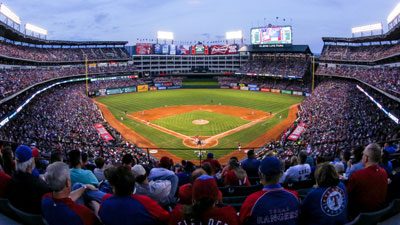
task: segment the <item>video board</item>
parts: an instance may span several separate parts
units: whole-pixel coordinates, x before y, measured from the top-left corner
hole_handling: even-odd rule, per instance
[[[271,26],[267,27],[255,28],[251,29],[251,44],[256,45],[288,45],[292,44],[292,27],[290,26]]]

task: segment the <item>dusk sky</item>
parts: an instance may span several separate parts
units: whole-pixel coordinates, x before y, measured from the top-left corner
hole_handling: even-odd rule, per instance
[[[386,33],[387,29],[386,18],[400,0],[283,0],[279,1],[263,0],[248,0],[244,1],[234,0],[4,0],[3,2],[21,18],[23,24],[27,22],[43,27],[49,31],[48,39],[77,40],[127,40],[131,46],[139,39],[156,39],[156,30],[170,31],[174,32],[176,41],[213,41],[223,39],[226,31],[243,30],[247,42],[249,42],[250,28],[270,23],[279,25],[288,24],[293,26],[293,38],[294,44],[308,44],[314,53],[320,53],[323,44],[321,38],[322,36],[351,37],[351,27],[382,22]]]

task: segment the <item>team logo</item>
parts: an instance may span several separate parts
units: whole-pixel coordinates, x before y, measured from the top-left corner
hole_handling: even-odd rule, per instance
[[[338,187],[330,187],[324,192],[321,198],[321,208],[324,213],[329,216],[336,216],[342,213],[345,208],[346,201],[345,198],[345,194],[343,190]]]

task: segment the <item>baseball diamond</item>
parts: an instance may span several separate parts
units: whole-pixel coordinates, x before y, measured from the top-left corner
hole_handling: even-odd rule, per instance
[[[203,148],[208,152],[212,152],[218,157],[229,155],[236,149],[236,144],[239,140],[243,146],[254,147],[260,146],[278,134],[282,133],[288,126],[273,130],[282,123],[291,124],[296,117],[288,118],[289,108],[302,101],[303,97],[290,95],[255,92],[245,92],[234,90],[212,89],[183,89],[164,91],[116,95],[96,98],[96,101],[109,123],[122,133],[128,141],[133,135],[135,142],[141,147],[160,148],[165,148],[178,159],[197,159],[197,155],[193,151],[199,148]],[[201,126],[193,124],[193,120],[207,120],[209,123]],[[265,136],[271,129],[275,132]],[[197,139],[201,139],[201,147],[197,141]],[[165,151],[159,151],[161,155]],[[293,106],[291,111],[296,110]],[[108,113],[113,114],[111,118]]]

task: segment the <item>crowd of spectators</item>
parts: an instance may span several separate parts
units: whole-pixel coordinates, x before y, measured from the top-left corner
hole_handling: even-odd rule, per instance
[[[318,68],[316,73],[320,75],[330,75],[341,76],[345,77],[354,78],[367,83],[389,93],[393,95],[400,96],[400,67],[373,67],[359,66],[337,65],[334,67],[329,67],[325,65],[320,65]]]
[[[350,46],[328,45],[324,46],[321,56],[320,60],[330,60],[353,61],[374,61],[395,55],[400,52],[400,47],[399,43],[394,45],[380,45],[358,46]]]
[[[304,92],[310,92],[310,85],[306,82],[299,80],[277,79],[270,78],[266,77],[252,76],[237,76],[233,77],[218,77],[219,86],[224,87],[222,86],[229,87],[238,86],[239,84],[252,85],[257,85],[257,87],[262,88],[297,91]]]
[[[308,55],[302,54],[258,54],[260,55],[255,54],[252,59],[242,66],[238,71],[238,73],[264,74],[271,76],[291,77],[295,77],[302,78],[310,67],[311,63],[311,59]]]
[[[79,61],[81,62],[85,60],[85,54],[89,60],[109,60],[130,59],[125,49],[120,47],[106,48],[64,48],[40,48],[14,45],[3,42],[0,42],[0,55],[21,59],[43,62],[74,62]]]
[[[37,83],[56,78],[67,77],[81,74],[85,74],[85,67],[80,66],[78,67],[59,67],[39,68],[21,69],[23,68],[11,69],[6,69],[0,70],[0,98],[6,97]],[[131,66],[108,66],[106,67],[88,67],[88,74],[108,73],[129,72],[135,71],[135,67]]]
[[[90,82],[89,87],[89,91],[97,91],[101,89],[113,88],[117,88],[130,87],[142,84],[146,84],[140,79],[130,78],[124,78],[122,79],[102,80],[98,80]]]
[[[122,140],[122,136],[105,122],[96,106],[89,98],[84,95],[84,91],[85,87],[83,83],[69,86],[60,87],[52,90],[45,95],[35,99],[33,103],[28,106],[27,109],[18,114],[18,117],[10,122],[0,130],[0,140],[10,141],[16,143],[26,143],[24,144],[36,143],[46,155],[50,155],[52,151],[58,151],[64,153],[72,149],[78,149],[89,153],[94,157],[102,155],[112,160],[119,160],[121,156],[121,152],[128,151],[137,151],[134,147],[128,145]],[[100,123],[108,130],[115,140],[111,142],[107,142],[102,140],[94,127],[95,123]],[[137,157],[144,157],[138,153]]]
[[[330,154],[349,149],[353,146],[362,145],[373,142],[381,142],[394,139],[399,129],[398,125],[373,104],[371,100],[356,88],[356,83],[347,81],[322,81],[316,88],[311,96],[303,101],[299,115],[300,120],[306,124],[306,130],[302,136],[302,138],[306,143],[311,145],[313,150],[321,154]],[[393,103],[396,104],[399,109],[399,103]]]
[[[161,76],[159,77],[155,77],[153,80],[154,83],[161,83],[159,84],[166,83],[172,83],[172,86],[182,86],[183,78],[184,77],[176,76]]]

